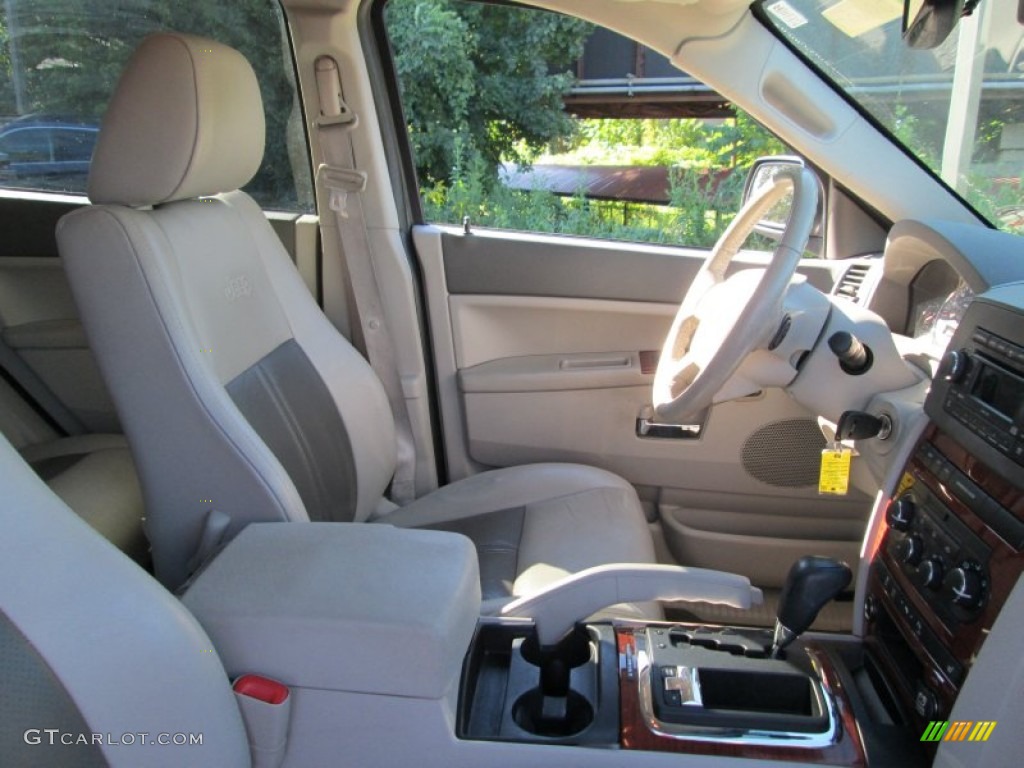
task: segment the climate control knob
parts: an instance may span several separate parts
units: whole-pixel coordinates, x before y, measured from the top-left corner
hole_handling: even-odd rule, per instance
[[[938,375],[945,380],[951,382],[957,382],[963,379],[968,369],[969,358],[968,353],[964,350],[950,350],[943,357],[939,368]]]
[[[968,611],[974,611],[981,607],[984,599],[984,593],[983,578],[979,572],[970,568],[956,567],[944,578],[943,586],[953,604]]]
[[[915,566],[919,564],[923,553],[924,545],[921,537],[915,534],[912,534],[905,537],[897,544],[896,551],[896,555],[900,562],[909,566]]]
[[[886,520],[889,526],[898,531],[908,531],[916,512],[916,506],[911,496],[907,495],[903,495],[890,504],[886,512]]]
[[[917,569],[917,574],[919,578],[921,585],[932,590],[937,590],[942,586],[945,568],[941,559],[937,557],[929,557],[921,562]]]

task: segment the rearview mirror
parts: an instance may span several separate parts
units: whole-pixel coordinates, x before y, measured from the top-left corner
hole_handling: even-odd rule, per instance
[[[794,166],[805,167],[805,162],[801,157],[780,155],[762,157],[755,160],[750,169],[744,189],[743,205],[765,185],[771,183],[780,171]],[[753,227],[755,232],[775,242],[781,241],[789,219],[792,196],[787,194],[767,212],[766,216]],[[807,246],[807,251],[820,255],[823,247],[823,215],[825,194],[819,177],[818,209]]]
[[[980,0],[904,0],[902,31],[902,36],[908,47],[916,49],[931,49],[940,45],[949,35],[957,25],[962,16],[970,14]]]

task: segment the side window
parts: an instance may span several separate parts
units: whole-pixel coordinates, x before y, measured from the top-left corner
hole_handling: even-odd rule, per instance
[[[426,220],[435,223],[460,224],[466,216],[477,226],[698,246],[712,245],[738,210],[749,165],[757,156],[787,152],[783,144],[746,114],[732,108],[724,99],[675,68],[667,59],[617,34],[582,21],[544,11],[455,0],[389,0],[385,18]]]
[[[246,190],[265,208],[290,211],[313,211],[311,175],[284,21],[277,0],[248,0],[232,3],[215,3],[204,0],[86,0],[22,0],[0,4],[0,67],[6,71],[0,81],[0,187],[85,194],[90,159],[102,117],[120,72],[138,43],[148,34],[162,29],[204,35],[237,48],[251,61],[260,82],[268,124],[264,164]]]
[[[54,160],[59,162],[80,163],[85,163],[87,167],[94,149],[98,132],[90,128],[57,128],[52,132],[53,142]]]
[[[0,136],[0,149],[7,157],[8,162],[14,165],[45,162],[51,160],[51,133],[48,129],[40,130],[20,129],[16,128]]]

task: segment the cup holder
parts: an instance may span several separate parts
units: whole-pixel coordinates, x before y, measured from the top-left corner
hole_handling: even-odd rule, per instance
[[[512,715],[514,722],[525,731],[538,736],[554,738],[572,736],[578,734],[590,726],[594,719],[593,708],[586,698],[574,691],[570,690],[566,699],[566,713],[564,718],[546,718],[543,711],[544,699],[542,692],[539,688],[534,688],[519,697],[513,706]]]
[[[592,657],[592,639],[584,626],[578,626],[558,644],[555,654],[560,661],[569,669],[579,667],[587,663]],[[520,651],[524,659],[531,664],[538,667],[542,666],[550,657],[545,656],[541,650],[535,635],[530,635],[521,644]]]
[[[511,710],[513,721],[524,731],[543,738],[562,738],[575,736],[585,730],[593,723],[595,715],[592,703],[584,694],[571,688],[572,670],[585,666],[594,656],[594,642],[585,626],[578,626],[552,649],[541,649],[534,634],[525,638],[519,647],[522,660],[536,669],[534,680],[539,682],[516,699]]]

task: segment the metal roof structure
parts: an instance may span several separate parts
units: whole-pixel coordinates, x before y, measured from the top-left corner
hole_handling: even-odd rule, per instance
[[[519,191],[546,190],[556,195],[570,197],[578,194],[590,199],[665,205],[670,204],[670,168],[663,166],[619,166],[535,165],[524,169],[509,163],[502,166],[501,179],[505,186]],[[725,169],[715,174],[702,173],[697,183],[703,188],[710,184],[713,190],[733,172]]]

